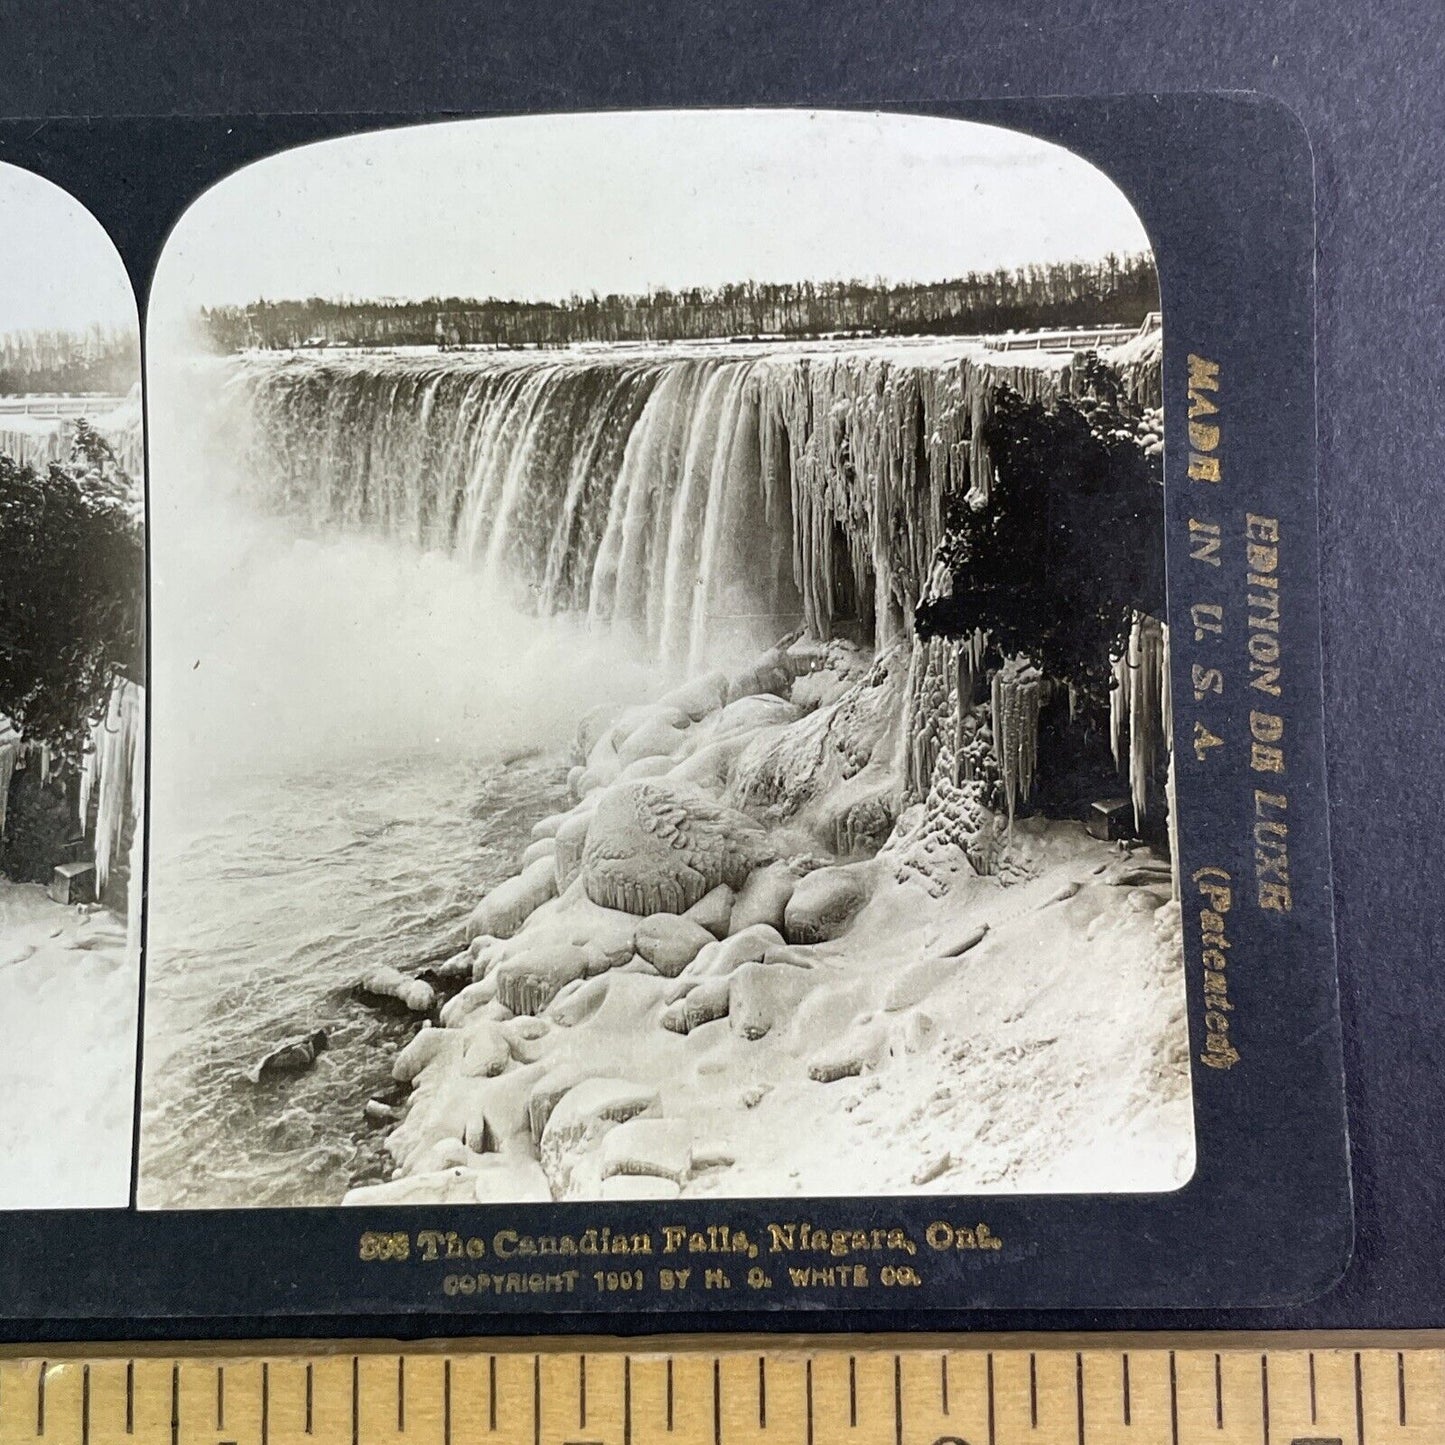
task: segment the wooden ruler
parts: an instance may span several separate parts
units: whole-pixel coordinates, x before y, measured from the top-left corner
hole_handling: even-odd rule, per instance
[[[1192,1336],[1170,1341],[1151,1336],[747,1339],[466,1341],[404,1346],[353,1342],[22,1350],[0,1352],[0,1445],[1200,1445],[1445,1445],[1445,1337],[1414,1335],[1390,1339]]]

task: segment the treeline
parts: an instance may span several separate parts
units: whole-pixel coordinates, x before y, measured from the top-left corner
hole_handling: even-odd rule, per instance
[[[761,336],[809,337],[833,333],[884,335],[954,334],[1138,324],[1159,305],[1157,273],[1151,255],[1139,254],[981,272],[946,281],[897,285],[881,282],[734,283],[720,287],[654,291],[641,295],[574,296],[562,302],[450,298],[360,301],[317,298],[205,309],[204,328],[218,350],[336,345],[556,346],[579,342],[651,342]]]
[[[96,327],[80,333],[65,331],[36,331],[0,336],[0,395],[35,393],[88,393],[125,395],[140,378],[139,340],[132,329],[110,330]]]

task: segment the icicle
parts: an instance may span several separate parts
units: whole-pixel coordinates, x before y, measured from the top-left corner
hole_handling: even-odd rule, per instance
[[[89,830],[89,808],[97,780],[98,760],[98,752],[94,740],[94,729],[92,729],[91,742],[84,755],[81,767],[78,800],[78,823],[82,833]]]
[[[1011,828],[1018,803],[1026,800],[1032,792],[1037,762],[1039,716],[1044,682],[1037,670],[1021,656],[1006,661],[993,675],[991,697],[995,752],[1004,789],[1009,824]]]
[[[1131,789],[1137,827],[1148,813],[1148,785],[1163,749],[1164,737],[1161,703],[1165,673],[1162,627],[1153,617],[1140,616],[1136,621],[1131,637],[1131,679],[1133,683],[1130,725],[1130,767]]]
[[[1172,746],[1169,752],[1166,783],[1166,795],[1168,814],[1167,822],[1170,856],[1172,896],[1176,900],[1181,897],[1180,865],[1175,756]]]
[[[4,839],[8,810],[8,798],[9,790],[22,745],[14,733],[0,735],[0,842]]]
[[[129,774],[130,803],[132,828],[127,860],[128,866],[127,893],[127,950],[131,957],[139,959],[144,895],[143,875],[144,865],[144,772],[146,749],[144,691],[137,688],[139,694],[135,731],[131,752]]]
[[[1115,686],[1111,692],[1111,742],[1116,765],[1123,771],[1125,750],[1136,828],[1149,816],[1148,788],[1162,753],[1170,747],[1172,710],[1169,696],[1167,632],[1158,620],[1146,614],[1135,613],[1124,654],[1114,665]]]
[[[143,694],[135,684],[121,679],[113,687],[105,719],[92,730],[96,783],[99,795],[94,840],[97,894],[103,894],[118,853],[127,803],[134,818],[140,807],[139,771],[143,757]]]
[[[1110,691],[1110,733],[1111,749],[1116,768],[1122,772],[1128,725],[1129,673],[1128,668],[1128,645],[1126,642],[1125,653],[1113,663],[1113,685]]]

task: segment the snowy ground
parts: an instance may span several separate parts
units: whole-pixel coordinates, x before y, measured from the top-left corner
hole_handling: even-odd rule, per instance
[[[104,908],[88,911],[54,904],[40,886],[0,883],[0,1170],[0,1209],[117,1207],[129,1202],[138,992],[138,960],[127,953],[124,923]]]

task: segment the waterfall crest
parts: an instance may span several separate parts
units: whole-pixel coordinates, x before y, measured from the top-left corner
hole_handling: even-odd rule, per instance
[[[632,629],[654,658],[695,667],[722,641],[758,642],[801,624],[823,640],[842,629],[882,643],[900,638],[924,589],[942,526],[944,497],[958,489],[987,494],[993,469],[980,436],[992,389],[1002,381],[1040,401],[1069,392],[1069,357],[991,353],[967,342],[922,345],[682,348],[628,352],[361,354],[248,358],[239,363],[227,391],[241,411],[258,504],[319,529],[376,532],[460,557],[539,613],[571,612]]]

